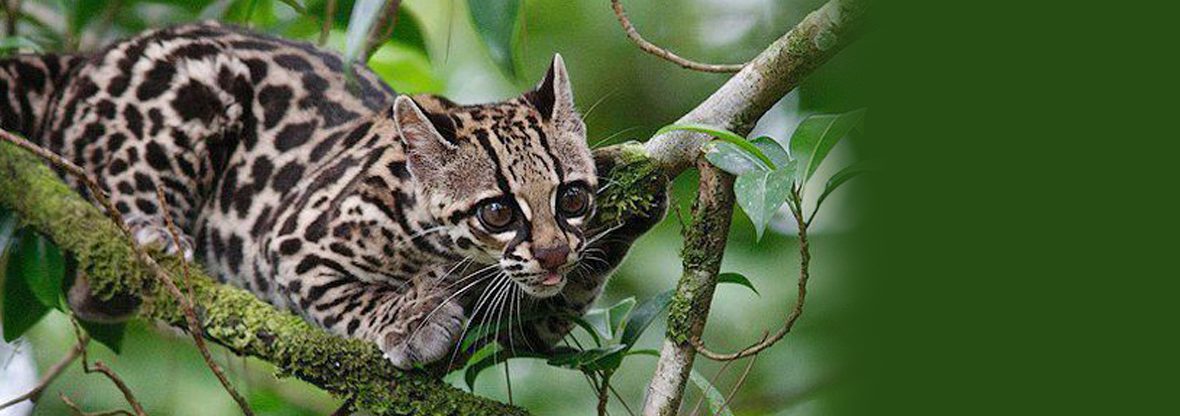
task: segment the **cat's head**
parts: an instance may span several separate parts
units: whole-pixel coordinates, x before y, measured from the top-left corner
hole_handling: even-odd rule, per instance
[[[533,90],[511,100],[491,104],[461,106],[433,96],[397,97],[393,114],[407,152],[407,167],[435,219],[445,226],[456,247],[479,262],[498,262],[499,269],[527,293],[536,297],[548,297],[560,293],[588,242],[583,230],[593,214],[597,179],[594,162],[586,142],[585,127],[575,109],[569,79],[561,57],[557,55],[542,82]]]

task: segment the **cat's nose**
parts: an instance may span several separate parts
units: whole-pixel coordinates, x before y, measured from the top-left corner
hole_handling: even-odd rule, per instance
[[[570,251],[568,245],[559,245],[554,247],[542,248],[538,248],[534,250],[534,256],[543,268],[550,271],[555,271],[562,266],[566,264]]]

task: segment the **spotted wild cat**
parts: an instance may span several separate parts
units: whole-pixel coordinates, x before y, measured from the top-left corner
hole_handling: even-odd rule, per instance
[[[242,287],[337,334],[374,341],[399,368],[436,361],[450,353],[470,322],[548,313],[513,330],[518,346],[543,349],[561,339],[572,327],[560,314],[581,313],[592,303],[634,239],[655,221],[589,228],[599,182],[561,56],[556,57],[539,87],[507,101],[480,105],[458,105],[435,95],[399,96],[362,65],[347,67],[337,55],[304,44],[265,36],[211,22],[151,31],[89,55],[23,55],[0,60],[0,122],[84,167],[105,188],[140,242],[198,258],[219,279]],[[171,241],[156,195],[162,186],[171,215],[183,231],[182,241]],[[94,300],[71,293],[76,310]]]

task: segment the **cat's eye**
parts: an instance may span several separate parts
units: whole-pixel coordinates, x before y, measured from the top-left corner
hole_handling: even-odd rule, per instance
[[[571,186],[562,190],[558,196],[556,203],[558,209],[561,214],[567,217],[578,217],[586,214],[590,206],[589,194],[584,187],[578,186]]]
[[[514,210],[508,205],[500,201],[490,201],[480,206],[477,214],[480,221],[489,231],[494,232],[502,231],[507,227],[512,224],[515,217]]]

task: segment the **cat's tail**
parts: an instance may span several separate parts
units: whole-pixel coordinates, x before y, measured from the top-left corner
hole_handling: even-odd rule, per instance
[[[0,127],[8,131],[19,133],[35,142],[40,142],[39,138],[41,127],[54,100],[69,79],[69,74],[86,59],[80,55],[54,54],[35,55],[31,54],[20,54],[0,59]]]

